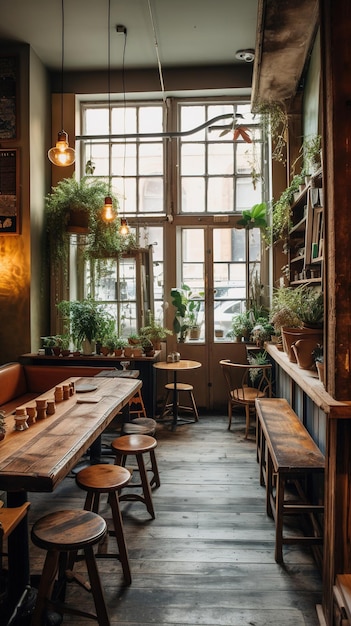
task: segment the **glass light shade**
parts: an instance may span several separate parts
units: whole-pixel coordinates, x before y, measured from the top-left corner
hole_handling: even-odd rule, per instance
[[[53,164],[61,167],[65,167],[71,165],[75,162],[75,150],[69,147],[68,138],[68,134],[63,130],[58,133],[58,140],[55,147],[51,148],[48,152],[48,158]]]
[[[119,230],[119,234],[125,236],[129,234],[129,226],[127,220],[124,218],[122,218]]]
[[[114,221],[116,218],[116,213],[113,207],[112,198],[110,197],[105,197],[104,208],[103,206],[102,213],[102,218],[104,221],[108,223]]]

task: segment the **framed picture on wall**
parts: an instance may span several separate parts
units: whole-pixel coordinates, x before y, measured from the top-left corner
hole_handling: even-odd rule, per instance
[[[17,149],[0,149],[0,234],[18,234],[20,230],[19,199],[19,172],[18,161],[19,155]]]
[[[17,114],[18,88],[19,81],[18,76],[18,59],[14,56],[0,56],[0,140],[11,140],[18,139],[18,118]]]

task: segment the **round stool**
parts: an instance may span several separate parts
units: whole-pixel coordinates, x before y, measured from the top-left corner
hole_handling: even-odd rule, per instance
[[[124,466],[129,455],[135,455],[140,475],[141,484],[129,484],[130,488],[138,487],[142,488],[143,495],[130,493],[120,495],[120,501],[139,501],[143,502],[152,518],[155,519],[155,515],[151,492],[151,486],[160,487],[160,481],[155,453],[155,449],[157,446],[157,442],[155,438],[148,435],[133,434],[129,435],[124,435],[113,440],[111,444],[112,449],[116,455],[115,464]],[[149,482],[143,454],[150,453],[152,480]]]
[[[155,434],[156,428],[156,421],[151,418],[136,418],[128,422],[123,423],[123,434],[133,434],[135,433],[140,434],[144,434],[152,436]]]
[[[76,476],[76,482],[79,487],[87,492],[84,508],[95,513],[99,513],[100,494],[108,494],[108,502],[111,508],[113,525],[113,531],[109,531],[108,535],[116,537],[119,554],[112,554],[107,552],[107,545],[100,544],[96,556],[100,558],[115,556],[121,562],[124,578],[127,585],[131,584],[131,575],[127,548],[124,535],[123,524],[119,504],[119,500],[118,491],[127,485],[131,478],[131,474],[126,468],[108,464],[96,464],[88,467],[80,471]]]
[[[57,571],[65,572],[70,553],[83,549],[96,611],[96,615],[71,607],[66,607],[63,602],[57,602],[61,613],[67,612],[91,619],[96,619],[100,626],[109,626],[110,623],[106,608],[103,592],[94,554],[93,546],[101,541],[106,534],[107,528],[105,520],[95,513],[88,511],[66,510],[49,514],[38,520],[32,528],[31,539],[35,545],[47,551],[38,591],[36,603],[32,619],[31,626],[42,626],[45,622],[44,610],[49,605],[55,605],[55,600],[51,598]],[[59,576],[57,589],[59,594],[65,586],[66,578]]]
[[[198,422],[199,418],[198,412],[193,391],[193,385],[179,382],[177,382],[176,385],[177,397],[177,401],[178,409],[189,412],[193,413],[194,415],[195,422]],[[173,401],[168,403],[169,396],[174,394],[174,383],[167,383],[165,387],[166,392],[162,409],[159,420],[160,418],[161,420],[164,416],[173,411]],[[185,392],[189,393],[190,398],[191,406],[185,406],[179,404],[179,396],[180,392]]]

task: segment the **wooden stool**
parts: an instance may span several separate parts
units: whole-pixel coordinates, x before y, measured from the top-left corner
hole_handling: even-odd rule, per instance
[[[128,484],[131,477],[131,473],[123,467],[119,467],[109,464],[98,464],[87,467],[79,472],[76,477],[76,482],[78,486],[87,492],[84,508],[95,513],[99,513],[100,494],[108,494],[108,502],[111,508],[114,531],[109,531],[108,535],[116,537],[119,554],[114,554],[108,553],[106,545],[100,544],[96,557],[105,558],[117,557],[121,563],[124,577],[126,584],[131,584],[131,575],[127,548],[124,535],[123,524],[119,504],[119,500],[118,491]]]
[[[155,434],[157,424],[155,420],[151,418],[136,418],[132,420],[124,423],[122,429],[122,434],[133,434],[135,433],[140,434],[144,434],[152,436]]]
[[[86,618],[98,620],[99,626],[109,626],[110,623],[106,608],[103,592],[94,554],[93,546],[101,541],[107,530],[106,522],[101,516],[89,511],[65,510],[49,514],[37,521],[32,528],[31,535],[32,540],[35,545],[47,551],[41,578],[35,607],[32,619],[31,626],[42,626],[45,622],[44,611],[47,606],[54,606],[61,613],[69,613],[79,615]],[[70,553],[83,549],[85,557],[93,597],[95,605],[96,615],[69,606],[58,600],[51,600],[56,575],[59,571],[64,574]],[[61,575],[58,582],[61,583],[61,590],[58,584],[58,594],[64,587],[67,578]]]
[[[124,466],[128,455],[135,455],[141,480],[141,484],[130,484],[129,487],[142,487],[143,495],[128,493],[120,495],[120,501],[139,501],[143,502],[152,518],[155,519],[155,515],[151,492],[151,486],[160,487],[160,481],[155,453],[155,449],[157,446],[157,442],[155,438],[148,435],[132,434],[119,437],[112,441],[111,446],[116,455],[115,464]],[[150,454],[152,478],[149,484],[149,482],[143,456],[146,452]]]
[[[194,414],[195,422],[198,422],[199,418],[198,412],[193,392],[193,386],[189,384],[177,382],[176,384],[177,394],[177,399],[178,409],[190,412]],[[173,410],[173,402],[168,403],[169,397],[171,393],[173,397],[174,389],[174,383],[169,383],[165,385],[166,393],[160,417],[161,420],[162,418]],[[179,392],[188,392],[190,397],[191,406],[185,406],[179,404]]]
[[[130,416],[134,415],[135,417],[140,418],[147,418],[146,410],[144,404],[140,390],[138,390],[138,391],[129,401],[129,412]],[[136,409],[131,409],[132,405],[136,405],[139,407]]]

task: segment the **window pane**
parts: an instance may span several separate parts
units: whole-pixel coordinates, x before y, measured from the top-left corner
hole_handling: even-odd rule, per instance
[[[181,106],[180,123],[181,131],[186,131],[191,130],[199,126],[205,122],[205,107],[201,106]],[[185,141],[189,140],[194,141],[205,140],[205,130],[200,130],[200,131],[189,136],[183,139]]]
[[[233,142],[227,144],[221,143],[214,143],[209,144],[208,149],[208,174],[222,174],[233,175],[234,170],[233,157]]]
[[[202,144],[196,144],[193,143],[189,144],[184,144],[181,148],[181,171],[182,175],[203,175],[205,172],[205,146]]]
[[[141,175],[154,174],[163,175],[163,151],[162,144],[154,143],[143,143],[139,148],[139,172]]]
[[[261,202],[261,185],[260,181],[256,186],[256,189],[254,189],[251,178],[239,178],[236,182],[236,206],[235,208],[236,212],[241,212],[245,209],[251,209],[253,205]]]
[[[182,209],[184,213],[203,213],[205,210],[205,182],[203,178],[196,178],[192,177],[186,178],[182,177]]]
[[[139,209],[140,213],[154,213],[163,211],[163,180],[160,178],[147,178],[149,179],[139,178]]]
[[[215,213],[233,213],[233,178],[215,177],[217,178],[210,178],[208,182],[208,199],[207,203],[208,207],[208,212]]]

